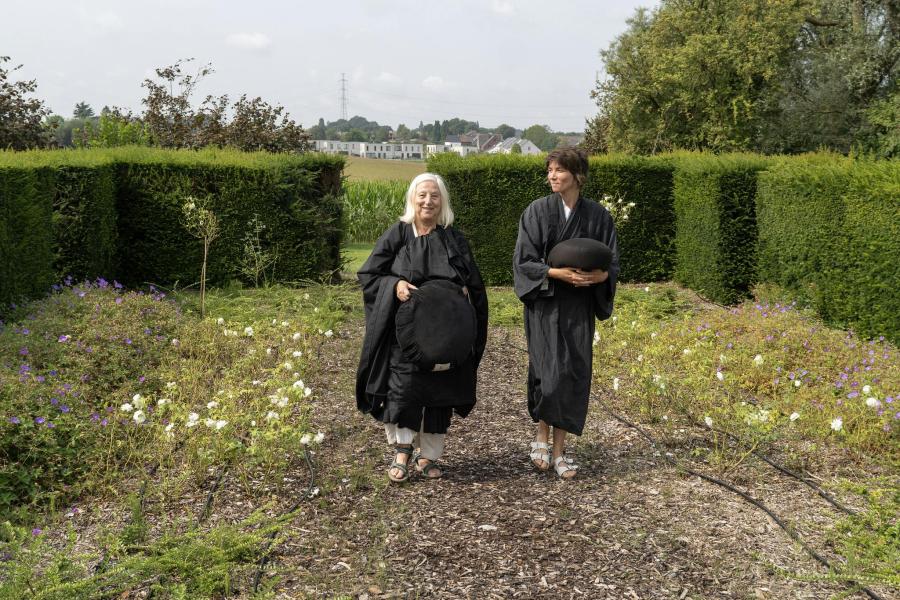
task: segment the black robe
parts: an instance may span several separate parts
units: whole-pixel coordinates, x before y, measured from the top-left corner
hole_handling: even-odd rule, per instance
[[[528,411],[534,422],[541,421],[581,436],[586,418],[592,374],[592,345],[596,318],[603,320],[611,316],[619,266],[615,227],[609,212],[594,201],[580,197],[567,221],[561,196],[555,193],[532,202],[522,214],[513,260],[514,290],[524,304],[525,326],[529,357],[528,386]],[[547,258],[554,245],[564,240],[579,237],[593,238],[606,244],[613,252],[613,260],[604,283],[586,287],[576,287],[547,276],[549,269]]]
[[[487,298],[481,276],[464,236],[457,229],[437,227],[427,235],[416,237],[410,224],[398,221],[379,238],[370,256],[357,274],[362,287],[365,307],[366,329],[356,381],[357,407],[378,420],[418,431],[421,425],[427,433],[446,433],[454,410],[461,416],[467,416],[476,403],[476,372],[485,348],[487,336]],[[402,279],[417,286],[430,279],[448,279],[468,288],[469,296],[476,313],[477,333],[474,355],[466,362],[451,370],[438,372],[423,372],[404,360],[396,339],[394,316],[400,304],[395,291],[397,282]]]

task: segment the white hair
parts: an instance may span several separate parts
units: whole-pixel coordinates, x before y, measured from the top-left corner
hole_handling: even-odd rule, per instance
[[[405,213],[399,219],[406,223],[413,223],[415,218],[415,206],[414,201],[417,186],[421,183],[427,181],[432,181],[437,184],[441,197],[441,209],[436,222],[443,227],[447,227],[451,226],[454,220],[454,214],[450,205],[450,198],[444,181],[439,175],[425,172],[415,177],[407,188]]]

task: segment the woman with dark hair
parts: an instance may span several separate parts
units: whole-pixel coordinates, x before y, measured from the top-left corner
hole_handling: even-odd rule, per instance
[[[389,444],[396,446],[396,456],[388,471],[389,480],[399,483],[408,480],[410,463],[427,478],[439,478],[443,473],[435,463],[443,453],[445,437],[454,411],[465,418],[476,403],[476,372],[487,341],[487,297],[480,274],[464,235],[452,227],[453,215],[446,186],[440,176],[426,172],[413,179],[406,193],[406,213],[380,237],[358,275],[364,294],[366,329],[356,382],[357,407],[384,424]],[[455,359],[435,359],[447,345],[456,346]],[[415,444],[419,451],[411,458]]]
[[[550,152],[546,159],[547,177],[552,193],[531,203],[522,214],[513,260],[515,292],[524,304],[525,326],[529,357],[528,382],[528,411],[537,426],[536,439],[531,445],[530,459],[539,470],[548,470],[552,464],[559,477],[567,479],[575,477],[577,466],[565,454],[566,433],[581,435],[586,419],[592,374],[592,344],[596,319],[604,320],[611,316],[619,266],[614,223],[608,211],[594,201],[582,197],[580,193],[588,174],[587,155],[579,149],[565,148]],[[551,266],[550,253],[557,244],[579,238],[586,238],[604,243],[613,254],[608,269],[597,268],[589,270],[567,266]],[[550,440],[551,425],[553,429],[552,446]]]

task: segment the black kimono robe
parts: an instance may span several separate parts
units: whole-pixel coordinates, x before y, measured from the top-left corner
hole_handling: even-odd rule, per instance
[[[416,237],[410,224],[398,221],[379,238],[370,256],[357,275],[362,286],[365,307],[366,329],[356,381],[357,407],[378,420],[418,431],[421,425],[426,433],[446,433],[454,410],[461,416],[467,416],[476,402],[476,372],[485,348],[487,335],[487,297],[482,279],[467,242],[458,230],[438,226],[430,234]],[[402,279],[417,286],[430,279],[448,279],[468,288],[469,296],[476,313],[477,331],[474,356],[454,369],[439,372],[421,371],[403,359],[396,337],[394,316],[400,304],[395,292],[397,282]]]
[[[592,343],[595,330],[595,318],[603,320],[611,316],[619,265],[615,227],[609,212],[591,199],[579,198],[568,219],[565,215],[562,197],[555,193],[532,202],[522,214],[513,260],[514,290],[524,304],[525,326],[529,357],[528,384],[528,411],[534,422],[541,421],[581,436],[586,418],[592,375]],[[547,257],[554,245],[564,240],[579,237],[593,238],[606,244],[613,252],[613,259],[606,282],[588,287],[577,287],[548,277]]]

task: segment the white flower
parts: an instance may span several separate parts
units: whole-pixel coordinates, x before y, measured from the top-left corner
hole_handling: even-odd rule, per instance
[[[298,388],[304,388],[304,382],[301,380],[296,380],[292,385],[293,387]]]
[[[198,424],[199,419],[199,415],[195,412],[191,412],[188,417],[186,424],[187,427],[193,427]]]
[[[271,322],[271,323],[273,326],[277,324],[277,320],[273,318]]]
[[[207,428],[214,428],[216,422],[214,419],[210,418],[206,418],[204,422]]]
[[[310,296],[308,293],[304,293],[303,299],[304,298],[305,300],[309,300]]]
[[[862,389],[862,393],[867,395],[871,393],[871,386],[869,385],[865,385]]]
[[[325,436],[323,432],[318,432],[314,438],[314,443],[319,444],[324,440]]]
[[[619,378],[614,378],[613,381],[613,389],[614,391],[618,391],[619,389],[620,382]]]
[[[312,438],[310,434],[307,433],[302,436],[300,440],[301,445],[305,446],[310,444]]]
[[[247,326],[246,328],[245,326],[244,332],[245,336],[251,337],[254,335],[254,331],[252,327],[251,326]]]
[[[292,371],[293,369],[293,364],[289,361],[287,361],[282,365],[285,370]]]
[[[879,401],[875,398],[874,397],[870,397],[866,399],[866,405],[871,408],[875,408],[880,405]]]
[[[216,430],[220,430],[225,427],[228,423],[226,420],[217,420],[214,425]]]
[[[719,358],[722,363],[726,362],[726,357],[724,354],[720,354]]]
[[[145,407],[146,403],[140,394],[135,394],[132,398],[132,403],[134,407],[138,409],[142,409]]]
[[[802,384],[801,380],[799,379],[795,379],[794,382],[794,386],[799,388]]]
[[[292,339],[293,341],[297,341],[301,339],[302,336],[301,333],[297,332],[292,335]]]
[[[639,354],[637,357],[637,360],[638,362],[642,362],[644,357],[643,358],[643,354]]]
[[[299,358],[303,355],[302,351],[296,350],[294,351],[293,351],[291,355],[295,358]]]
[[[723,372],[719,371],[717,371],[716,374],[716,378],[720,381],[724,381],[724,379],[725,377]]]
[[[713,424],[713,421],[711,417],[705,415],[704,420],[704,421],[707,427],[712,428]]]
[[[328,330],[324,332],[325,337],[329,337],[329,338],[333,336],[333,331],[330,329],[328,329]]]
[[[280,323],[282,327],[287,327],[289,326],[289,322],[287,321],[281,321],[281,323]]]
[[[256,420],[251,420],[251,425],[252,427],[256,427],[257,423]]]
[[[626,204],[628,205],[626,206],[630,207],[634,207],[635,206],[635,202],[630,202]],[[648,287],[647,289],[649,289]]]
[[[169,399],[165,398],[160,398],[157,402],[157,406],[161,407],[169,403]]]
[[[218,407],[219,405],[220,404],[216,401],[214,400],[207,403],[207,409],[211,410]]]
[[[631,322],[631,327],[634,328],[636,326],[637,322],[638,321],[634,320],[632,321]]]
[[[277,412],[273,411],[268,411],[266,415],[266,420],[274,421],[279,419],[279,415]]]
[[[314,307],[314,313],[318,313],[319,312],[319,308],[318,307]]]
[[[830,426],[833,431],[838,432],[842,430],[843,426],[843,422],[841,417],[837,417],[831,421],[831,425]]]
[[[219,317],[216,322],[217,322],[217,325],[222,326],[224,326],[225,322],[225,319],[221,317]]]
[[[650,290],[649,286],[647,286],[643,288],[644,292],[649,292]]]
[[[306,386],[303,393],[304,397],[307,397],[311,395],[312,393],[312,392],[311,388],[307,387]]]
[[[166,383],[166,389],[173,389],[177,388],[177,383],[173,381],[171,381]]]
[[[262,382],[259,380],[252,380],[251,383],[251,385],[256,386],[260,385]]]
[[[286,396],[274,396],[271,403],[277,406],[283,408],[287,406],[289,402],[289,398]]]
[[[186,205],[186,206],[188,210],[194,210],[196,207],[195,203],[191,202]]]
[[[657,332],[652,332],[650,337],[652,338],[650,339],[654,339],[658,336]]]
[[[175,423],[171,422],[165,427],[165,432],[170,438],[173,434],[171,433],[174,428],[174,424]]]
[[[129,403],[123,403],[125,404],[121,405],[120,410],[123,412],[129,413],[133,411],[134,410],[133,406]]]
[[[171,341],[171,345],[176,346],[178,346],[180,343],[178,339],[177,338],[173,338]]]
[[[133,417],[132,417],[137,424],[141,424],[145,422],[146,421],[146,417],[145,413],[141,410],[138,410],[134,412]]]
[[[684,349],[683,350],[683,355],[689,355],[691,354],[691,350],[687,348],[686,348]]]
[[[668,417],[667,415],[663,415],[662,419],[665,421],[668,421]]]
[[[760,366],[763,364],[764,360],[761,354],[757,354],[754,358],[753,361],[756,366]]]
[[[790,421],[796,421],[800,416],[800,414],[796,412],[793,412],[789,417]]]
[[[266,349],[266,354],[267,356],[271,356],[273,350],[271,350],[273,349],[269,347],[267,348]]]

